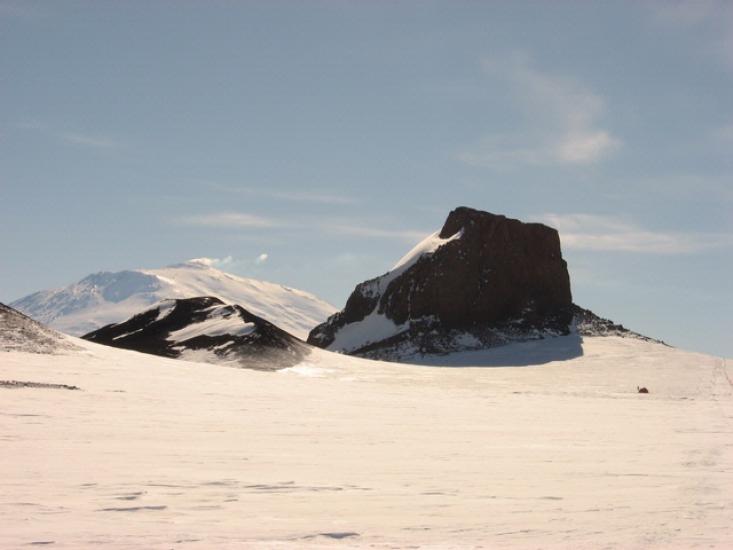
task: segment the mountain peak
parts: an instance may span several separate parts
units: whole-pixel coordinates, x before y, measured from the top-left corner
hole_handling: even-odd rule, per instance
[[[342,310],[311,331],[307,342],[327,349],[387,360],[401,360],[423,354],[438,354],[497,346],[508,342],[568,334],[579,326],[603,332],[620,332],[626,330],[573,305],[569,274],[562,256],[558,231],[542,224],[530,223],[466,207],[458,207],[450,212],[440,231],[426,238],[401,259],[390,272],[357,285]],[[582,313],[583,322],[579,324],[574,321]]]
[[[38,292],[15,301],[10,305],[39,321],[63,332],[75,335],[82,335],[108,324],[122,321],[162,300],[209,296],[215,297],[229,304],[239,304],[256,315],[268,319],[295,336],[305,339],[308,331],[335,311],[334,307],[313,295],[303,291],[286,288],[278,284],[231,275],[212,266],[215,261],[209,258],[196,258],[183,263],[158,269],[142,269],[95,273],[65,288]]]

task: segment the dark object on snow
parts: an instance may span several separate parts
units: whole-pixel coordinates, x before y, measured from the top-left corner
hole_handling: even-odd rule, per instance
[[[645,387],[641,387],[637,386],[637,389],[638,393],[643,394],[648,394],[649,392],[649,390]]]
[[[198,362],[219,363],[261,370],[277,370],[297,364],[309,353],[309,346],[294,336],[237,305],[228,305],[214,297],[198,297],[194,298],[168,300],[121,323],[111,324],[86,334],[83,338],[96,343],[174,358],[190,359]]]
[[[0,387],[15,389],[20,388],[44,388],[57,389],[76,390],[80,390],[80,388],[76,386],[63,384],[43,383],[26,381],[6,380],[0,380]]]

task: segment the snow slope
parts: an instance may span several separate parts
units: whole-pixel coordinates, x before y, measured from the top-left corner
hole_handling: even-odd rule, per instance
[[[237,304],[302,339],[307,337],[309,330],[335,312],[336,308],[313,295],[306,292],[259,280],[243,278],[223,272],[211,266],[210,262],[203,258],[160,269],[144,269],[112,273],[104,272],[91,275],[63,289],[41,291],[17,300],[10,305],[46,325],[71,335],[82,335],[105,325],[122,321],[165,299],[214,296],[228,303]]]
[[[278,372],[258,372],[160,358],[74,340],[85,351],[52,356],[17,352],[0,353],[2,379],[79,386],[79,391],[34,387],[1,387],[0,548],[9,549],[49,543],[50,548],[425,548],[542,548],[677,549],[733,547],[733,387],[733,365],[722,360],[631,338],[583,338],[581,356],[538,366],[448,368],[381,363],[314,350],[300,365]],[[528,350],[520,346],[503,346],[491,364],[520,364]],[[474,358],[486,364],[493,350],[485,350]],[[636,385],[649,387],[650,395],[636,394]],[[472,363],[465,354],[457,364]]]

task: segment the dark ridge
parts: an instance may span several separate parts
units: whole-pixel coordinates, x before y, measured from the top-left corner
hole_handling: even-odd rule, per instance
[[[276,370],[298,364],[309,352],[308,346],[299,339],[238,305],[228,305],[214,297],[198,297],[185,299],[168,300],[121,323],[111,324],[87,334],[82,338],[102,344],[172,358],[180,358],[190,351],[203,351],[209,353],[196,361],[232,364],[238,366],[263,370]],[[204,334],[185,339],[174,339],[171,334],[196,324],[223,318],[241,322],[243,328],[249,323],[253,329],[245,334],[222,334],[210,335]]]

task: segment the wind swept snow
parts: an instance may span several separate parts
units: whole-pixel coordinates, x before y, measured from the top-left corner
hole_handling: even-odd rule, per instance
[[[379,295],[383,294],[386,290],[390,283],[411,267],[423,256],[432,254],[442,246],[454,240],[461,238],[463,231],[461,230],[450,237],[443,239],[439,237],[439,232],[435,232],[424,239],[414,247],[397,262],[390,271],[379,277],[374,280],[377,284],[377,288],[374,292]]]
[[[0,356],[2,378],[79,386],[83,391],[44,391],[27,387],[4,391],[0,419],[3,470],[0,479],[0,548],[15,548],[53,541],[53,548],[326,548],[555,548],[665,549],[730,548],[733,544],[733,410],[732,365],[718,359],[632,338],[583,338],[581,356],[540,366],[446,368],[379,363],[316,350],[294,368],[272,373],[188,363],[75,341],[85,351],[54,356],[12,352]],[[650,395],[637,395],[636,386],[648,386]]]
[[[373,342],[377,342],[395,335],[406,329],[407,325],[398,325],[384,315],[377,312],[376,308],[373,312],[360,321],[348,324],[340,329],[335,335],[334,341],[329,346],[329,350],[343,352],[347,353]]]
[[[398,325],[385,315],[378,312],[379,305],[376,301],[373,311],[363,319],[346,325],[338,329],[334,335],[334,341],[328,346],[329,350],[347,353],[398,334],[407,329],[410,325]],[[442,246],[462,237],[462,230],[445,239],[439,237],[439,232],[435,232],[424,239],[419,243],[397,262],[390,271],[376,278],[362,284],[362,293],[371,297],[379,297],[386,291],[390,283],[404,273],[422,257],[433,253]]]
[[[254,323],[245,323],[237,311],[226,310],[226,306],[214,306],[211,317],[200,322],[191,324],[179,330],[171,332],[168,337],[168,341],[181,342],[200,336],[220,336],[224,335],[239,336],[243,336],[251,333],[257,328]]]
[[[424,255],[434,253],[437,249],[451,241],[462,238],[463,229],[450,237],[444,239],[439,237],[439,231],[428,236],[414,247],[393,266],[392,271],[399,269],[406,270]]]

